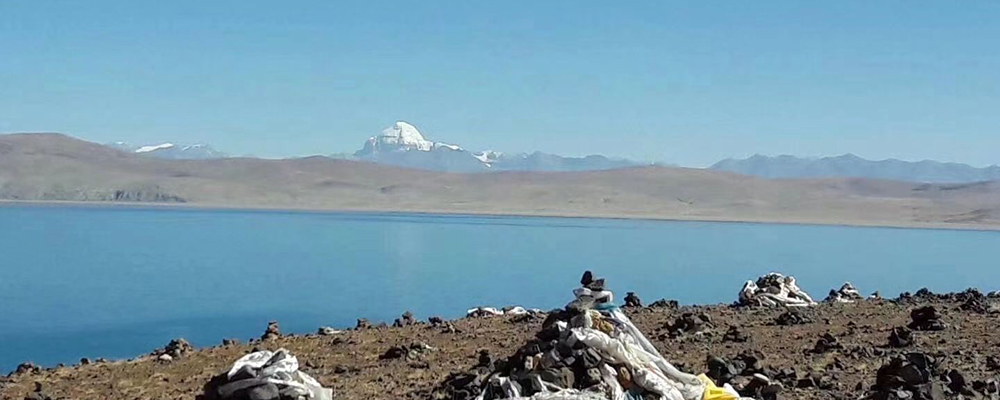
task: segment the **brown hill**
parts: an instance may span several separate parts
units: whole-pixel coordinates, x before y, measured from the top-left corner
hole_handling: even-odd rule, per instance
[[[1000,229],[1000,182],[948,185],[857,179],[791,179],[771,180],[702,169],[651,167],[581,172],[517,172],[470,174],[454,174],[397,168],[376,164],[316,157],[276,160],[241,158],[206,160],[167,160],[134,155],[59,134],[0,134],[0,200],[30,201],[133,202],[228,207],[542,215],[710,220]]]

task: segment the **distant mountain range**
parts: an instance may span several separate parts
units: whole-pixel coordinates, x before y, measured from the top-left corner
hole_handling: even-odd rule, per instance
[[[957,184],[933,184],[847,178],[776,180],[752,178],[720,171],[656,166],[556,173],[527,171],[461,174],[398,167],[376,163],[334,159],[319,156],[278,160],[247,157],[198,160],[178,160],[146,155],[157,150],[127,152],[57,134],[0,134],[0,207],[8,201],[71,201],[129,203],[181,203],[197,206],[374,211],[387,211],[685,219],[692,220],[820,223],[901,226],[968,227],[979,229],[1000,229],[1000,182]]]
[[[151,156],[168,159],[203,159],[224,158],[229,156],[227,154],[216,150],[210,146],[204,144],[184,145],[178,145],[171,143],[166,143],[147,145],[136,145],[129,143],[120,141],[105,145],[120,150],[141,155]]]
[[[1000,180],[1000,166],[992,166],[984,168],[978,168],[958,163],[944,163],[930,160],[911,162],[894,159],[878,161],[869,160],[850,154],[834,157],[812,158],[803,158],[786,155],[772,157],[758,154],[745,159],[727,159],[714,164],[710,169],[726,171],[768,178],[808,178],[831,177],[851,177],[931,183],[963,183]]]
[[[567,157],[539,152],[508,155],[504,153],[489,150],[474,152],[466,150],[460,146],[427,140],[413,125],[403,121],[398,121],[378,135],[368,139],[362,149],[345,158],[387,164],[404,167],[449,172],[531,171],[579,171],[602,170],[636,166],[644,164],[624,159],[616,159],[598,155],[592,155],[580,158]]]
[[[398,121],[364,143],[361,149],[351,154],[330,155],[331,158],[370,162],[410,168],[445,172],[468,173],[510,171],[594,171],[651,165],[651,163],[594,155],[583,157],[568,157],[540,152],[509,154],[489,150],[481,151],[469,151],[458,145],[429,140],[413,125],[403,121]],[[852,154],[819,158],[804,158],[787,155],[769,157],[760,154],[744,159],[727,159],[712,165],[709,169],[767,178],[823,178],[830,177],[879,179],[927,183],[963,183],[1000,180],[1000,165],[980,168],[958,163],[946,163],[929,160],[914,162],[891,159],[879,161],[868,160]],[[170,159],[207,159],[228,158],[228,154],[203,144],[179,145],[171,143],[136,145],[117,141],[106,146],[143,156]]]

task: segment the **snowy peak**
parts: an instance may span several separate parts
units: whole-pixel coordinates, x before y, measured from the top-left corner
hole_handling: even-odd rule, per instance
[[[438,150],[464,151],[461,147],[455,145],[430,141],[425,138],[415,126],[404,121],[398,121],[391,126],[383,130],[380,135],[369,138],[362,149],[355,153],[355,156],[360,157],[372,156],[385,152],[398,152],[413,151],[430,152]]]
[[[204,144],[184,145],[178,145],[170,142],[150,145],[135,145],[122,141],[106,144],[109,147],[143,156],[172,159],[202,159],[225,158],[229,156],[227,154],[216,150],[210,146]]]
[[[413,168],[453,172],[524,171],[576,171],[609,169],[633,166],[639,164],[626,160],[614,160],[601,156],[590,156],[582,158],[565,157],[537,152],[530,155],[516,155],[510,156],[491,150],[475,152],[470,152],[457,145],[435,142],[426,138],[415,126],[403,121],[399,121],[382,131],[380,135],[369,138],[362,149],[355,152],[354,159]]]
[[[415,126],[403,121],[397,121],[395,124],[383,130],[380,136],[368,140],[374,140],[386,145],[410,147],[420,151],[431,151],[434,147],[434,143],[425,139]]]

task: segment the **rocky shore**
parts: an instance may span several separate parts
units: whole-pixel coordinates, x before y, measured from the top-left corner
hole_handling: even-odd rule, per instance
[[[657,301],[644,308],[637,295],[628,296],[625,312],[667,360],[685,371],[707,374],[716,381],[745,389],[758,374],[774,381],[774,389],[756,388],[755,398],[806,399],[891,399],[1000,398],[1000,298],[975,291],[938,295],[923,290],[890,300],[860,300],[852,303],[828,302],[797,310],[720,306],[676,306],[676,302]],[[244,343],[228,340],[216,347],[196,349],[182,340],[174,340],[161,349],[130,361],[83,360],[79,365],[44,369],[26,363],[7,377],[0,377],[0,399],[174,399],[213,398],[208,384],[238,358],[254,350],[286,348],[298,358],[301,370],[333,390],[336,399],[465,399],[474,389],[456,386],[456,376],[470,376],[515,357],[518,350],[542,331],[545,314],[485,316],[447,321],[433,317],[419,320],[408,312],[390,326],[359,321],[357,328],[341,331],[323,327],[313,335],[282,335],[278,324],[269,325],[259,341]]]

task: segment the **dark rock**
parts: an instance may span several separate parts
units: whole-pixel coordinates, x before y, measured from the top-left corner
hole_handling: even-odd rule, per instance
[[[25,374],[36,373],[41,371],[40,367],[30,362],[26,362],[18,365],[12,374],[16,375],[20,375]]]
[[[836,338],[829,333],[825,333],[816,343],[812,352],[819,354],[825,353],[832,350],[840,350],[844,347],[840,345]]]
[[[907,347],[913,344],[912,331],[904,327],[898,327],[893,329],[890,333],[889,340],[889,346],[897,348]]]
[[[761,352],[751,350],[742,352],[735,358],[736,362],[741,363],[738,365],[742,365],[742,375],[762,374],[766,376],[773,375],[773,372],[768,370],[763,364],[763,361],[765,357]]]
[[[708,370],[706,375],[714,381],[718,385],[722,385],[731,382],[734,378],[742,373],[743,369],[727,360],[719,357],[709,356],[707,363]]]
[[[812,323],[811,319],[799,310],[793,310],[795,309],[784,312],[775,319],[775,324],[782,326],[798,325]]]
[[[282,335],[279,328],[277,321],[269,321],[266,330],[262,335],[260,339],[265,341],[280,338]]]
[[[964,376],[958,371],[953,369],[948,372],[946,376],[948,383],[948,387],[952,393],[958,394],[969,395],[973,395],[973,393],[968,386],[968,384]]]
[[[986,360],[986,369],[989,371],[1000,371],[1000,357],[994,356],[988,356]]]
[[[195,350],[193,346],[189,342],[182,338],[178,338],[170,341],[164,348],[156,350],[151,354],[155,356],[168,355],[173,359],[176,359]]]
[[[223,346],[238,345],[240,344],[240,341],[237,339],[223,339],[222,344]]]
[[[443,318],[436,316],[432,316],[428,318],[428,324],[429,322],[432,326],[436,326],[443,325],[445,321],[444,320]]]
[[[477,367],[484,367],[488,368],[492,370],[494,367],[494,361],[490,354],[488,350],[483,349],[479,351]]]
[[[384,353],[378,358],[381,360],[385,360],[401,358],[408,354],[408,349],[404,347],[400,346],[392,346]]]
[[[649,305],[649,307],[656,308],[662,308],[675,309],[679,308],[679,302],[676,300],[671,300],[661,299],[656,301],[655,301]]]
[[[423,343],[414,343],[407,346],[394,346],[389,348],[386,352],[379,356],[379,360],[390,360],[404,358],[408,360],[414,360],[418,359],[426,352],[432,350],[431,347]]]
[[[588,388],[595,385],[601,384],[603,380],[600,370],[596,368],[591,368],[586,370],[586,371],[582,378],[583,378],[580,386],[583,388]]]
[[[914,295],[914,297],[924,299],[931,299],[935,298],[935,297],[934,293],[929,290],[929,289],[925,287],[918,290]]]
[[[630,307],[639,308],[643,307],[641,299],[633,292],[628,292],[624,298],[624,307]]]
[[[366,319],[362,318],[361,318],[357,320],[356,329],[360,330],[363,329],[368,329],[372,327],[371,323]]]
[[[922,331],[937,331],[944,330],[947,326],[940,320],[940,316],[937,311],[933,306],[925,306],[911,311],[911,322],[908,326],[910,329]]]
[[[394,327],[402,327],[407,326],[414,325],[418,322],[414,318],[412,313],[409,311],[405,311],[401,316],[401,318],[396,319],[393,324]]]
[[[80,359],[80,364],[83,365],[87,365],[91,364],[91,360],[90,359],[85,357]]]
[[[748,384],[745,385],[742,389],[738,389],[740,395],[744,397],[748,397],[756,399],[767,400],[777,400],[777,396],[782,390],[782,385],[773,382],[766,377],[759,375],[754,375]]]
[[[987,314],[991,312],[990,308],[982,296],[978,297],[968,297],[960,307],[962,310],[974,313],[981,314]]]
[[[919,353],[909,353],[904,356],[894,357],[889,363],[882,366],[878,371],[876,381],[868,398],[877,400],[900,399],[929,400],[944,400],[944,391],[939,383],[931,380],[936,374],[938,366],[936,360],[926,355]]]
[[[749,337],[744,333],[735,325],[731,325],[723,336],[723,342],[733,342],[742,343],[748,341]]]
[[[276,400],[280,398],[280,395],[278,386],[272,383],[262,385],[251,388],[247,392],[247,398],[250,400]]]
[[[665,326],[672,337],[676,337],[686,333],[694,333],[701,332],[712,324],[709,316],[703,313],[696,316],[692,313],[685,313],[676,319],[674,323]]]
[[[573,371],[567,367],[547,369],[539,372],[539,376],[545,381],[556,385],[562,388],[573,388],[576,380]],[[598,371],[598,376],[600,379],[600,374]]]

